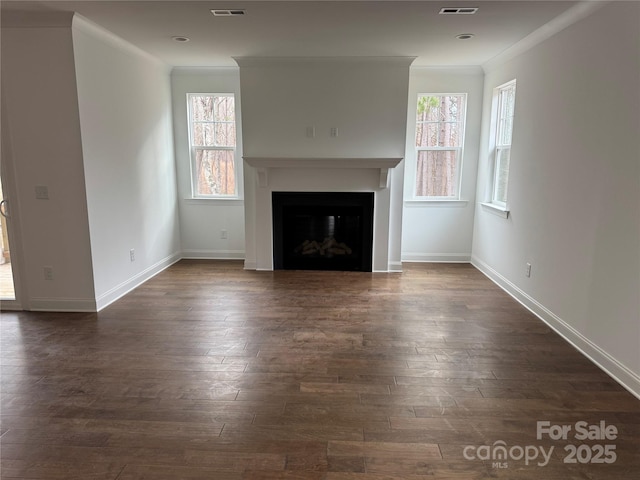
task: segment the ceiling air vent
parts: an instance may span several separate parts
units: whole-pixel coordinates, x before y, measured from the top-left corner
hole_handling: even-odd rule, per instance
[[[479,9],[475,7],[445,7],[440,10],[439,14],[448,15],[470,15],[475,14]]]
[[[214,16],[241,16],[245,15],[245,10],[235,9],[231,10],[227,9],[212,9],[211,12]]]

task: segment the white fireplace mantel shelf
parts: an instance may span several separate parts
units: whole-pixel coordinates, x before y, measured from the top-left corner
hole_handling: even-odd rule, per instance
[[[258,179],[258,185],[261,187],[267,187],[268,183],[268,172],[270,168],[319,168],[342,169],[379,169],[380,173],[380,188],[387,188],[388,182],[389,170],[396,167],[402,160],[402,158],[367,158],[361,157],[339,158],[330,158],[268,157],[242,157],[248,164],[257,169]]]

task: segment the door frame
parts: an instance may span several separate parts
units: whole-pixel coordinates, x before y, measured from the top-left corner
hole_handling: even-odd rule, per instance
[[[10,247],[15,296],[15,300],[0,300],[0,310],[24,310],[28,307],[25,303],[27,288],[23,281],[24,257],[22,249],[22,231],[20,219],[20,208],[17,193],[17,178],[14,165],[10,124],[8,120],[6,97],[3,82],[0,93],[0,172],[3,193],[8,201],[9,217],[5,219]]]

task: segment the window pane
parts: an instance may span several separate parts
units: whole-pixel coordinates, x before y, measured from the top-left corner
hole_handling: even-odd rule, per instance
[[[198,123],[193,125],[193,146],[213,146],[220,145],[215,143],[215,132],[213,123]]]
[[[218,96],[214,97],[215,101],[215,122],[235,122],[234,97],[228,96]]]
[[[513,117],[508,117],[501,121],[501,125],[500,138],[498,139],[499,145],[510,145],[511,143],[513,124]]]
[[[446,123],[442,123],[440,124],[438,140],[438,146],[447,147],[456,147],[461,145],[460,130],[460,123],[454,123],[448,122]]]
[[[421,96],[418,98],[417,113],[417,122],[434,121],[440,121],[440,109],[441,97],[437,96]]]
[[[235,195],[236,191],[235,186],[234,154],[233,150],[214,150],[196,149],[196,193],[199,195]]]
[[[417,159],[416,192],[416,196],[452,197],[456,195],[456,173],[458,152],[454,150],[438,151],[423,151],[418,152]]]
[[[421,96],[418,98],[417,115],[417,122],[431,121],[436,122],[449,121],[460,122],[463,120],[464,108],[464,95],[432,95],[428,96]]]
[[[210,96],[191,96],[191,102],[192,120],[197,121],[214,121],[214,116],[213,111],[214,105],[213,101],[214,97]]]
[[[424,129],[426,128],[424,123],[418,123],[416,127],[416,146],[424,146],[426,130]]]
[[[499,202],[506,203],[507,197],[507,186],[509,170],[510,156],[510,148],[496,149],[496,161],[495,184],[495,189],[494,200]]]
[[[220,146],[228,146],[232,147],[235,146],[235,123],[220,123],[216,124],[215,133],[215,145]]]
[[[442,102],[443,102],[444,116],[443,121],[453,121],[458,122],[462,121],[462,117],[464,108],[463,101],[463,96],[444,96]]]
[[[500,91],[499,98],[499,109],[497,143],[499,145],[510,145],[512,137],[515,100],[515,86],[512,85]]]
[[[495,133],[495,147],[494,170],[492,201],[502,205],[506,205],[508,193],[508,180],[510,164],[510,154],[514,124],[514,116],[516,87],[515,80],[507,84],[497,88],[495,91],[498,97],[497,114],[497,130]]]
[[[422,123],[417,125],[416,140],[416,146],[420,147],[433,146],[438,146],[438,135],[439,123]]]

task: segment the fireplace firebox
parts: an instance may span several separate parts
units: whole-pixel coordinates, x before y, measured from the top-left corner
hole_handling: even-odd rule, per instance
[[[370,192],[272,192],[274,269],[361,271],[372,271],[374,194]]]

